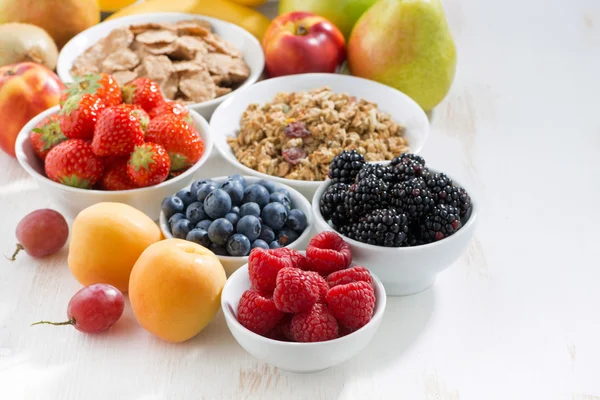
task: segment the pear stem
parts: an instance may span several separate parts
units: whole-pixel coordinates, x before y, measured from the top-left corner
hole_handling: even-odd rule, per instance
[[[40,324],[49,324],[57,326],[66,325],[74,325],[76,322],[74,318],[71,318],[70,320],[62,322],[41,321],[36,322],[31,324],[30,326],[32,326]]]
[[[16,249],[13,254],[12,257],[8,258],[7,256],[6,258],[11,261],[15,261],[16,259],[16,255],[22,250],[24,250],[24,248],[21,244],[17,243],[17,245]]]

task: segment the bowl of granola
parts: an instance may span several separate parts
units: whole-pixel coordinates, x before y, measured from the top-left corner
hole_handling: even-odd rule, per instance
[[[249,32],[235,25],[218,19],[182,13],[151,13],[125,17],[103,22],[82,32],[69,41],[60,52],[57,63],[58,76],[65,82],[72,82],[74,77],[102,72],[110,73],[122,85],[138,77],[147,77],[158,83],[165,97],[171,100],[181,101],[208,120],[217,106],[234,92],[257,81],[261,75],[264,67],[264,55],[260,43]]]
[[[319,186],[327,177],[329,166],[333,158],[344,150],[355,150],[364,155],[366,161],[385,161],[406,152],[419,153],[429,132],[429,121],[423,110],[408,96],[393,88],[373,81],[347,75],[318,73],[287,76],[263,81],[238,91],[236,95],[224,101],[215,111],[210,123],[215,136],[215,144],[219,151],[230,163],[248,174],[276,181],[294,188],[310,199]]]

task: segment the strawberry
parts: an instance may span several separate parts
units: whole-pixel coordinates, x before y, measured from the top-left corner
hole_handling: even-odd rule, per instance
[[[101,182],[102,189],[111,191],[118,190],[127,190],[137,188],[137,185],[132,181],[127,173],[127,165],[128,157],[111,157],[105,161],[105,171],[102,177]]]
[[[171,164],[171,171],[177,171],[186,168],[196,163],[201,157],[204,151],[204,144],[197,131],[180,116],[167,114],[162,116],[157,117],[150,121],[146,134],[146,140],[155,143],[159,144],[164,147],[169,155]]]
[[[66,137],[72,139],[80,139],[91,140],[94,133],[94,128],[100,114],[107,106],[105,102],[100,97],[90,94],[81,94],[69,98],[62,106],[59,115],[60,127]]]
[[[165,101],[158,85],[148,78],[140,77],[124,85],[122,89],[123,99],[124,103],[140,105],[142,109],[148,112],[155,108]]]
[[[163,182],[168,176],[170,168],[170,162],[169,157],[165,149],[161,146],[154,143],[147,142],[135,147],[129,158],[127,165],[127,173],[132,181],[139,187],[151,186]]]
[[[63,104],[72,96],[83,94],[93,94],[103,99],[108,106],[118,105],[122,103],[122,97],[121,90],[118,84],[111,75],[104,73],[93,74],[77,77],[75,77],[73,82],[68,84],[66,89],[62,93],[60,102]]]
[[[83,140],[77,139],[71,139],[63,142],[51,149],[46,158],[45,163],[45,170],[47,177],[56,182],[69,186],[87,189],[91,188],[102,176],[104,166],[101,158],[96,156],[93,152],[90,144]]]
[[[92,147],[95,154],[103,157],[108,156],[129,155],[133,150],[136,145],[140,145],[144,143],[144,131],[148,123],[148,115],[138,106],[126,104],[119,105],[107,108],[100,116],[95,128],[92,143]]]
[[[57,115],[52,115],[39,122],[30,134],[30,138],[32,145],[34,151],[39,158],[43,160],[45,159],[49,151],[55,146],[67,139],[60,128],[59,120]]]
[[[154,108],[148,112],[149,117],[152,119],[159,116],[168,114],[172,114],[181,116],[184,120],[190,124],[194,123],[193,122],[189,113],[188,109],[183,105],[177,102],[171,101],[165,101]]]

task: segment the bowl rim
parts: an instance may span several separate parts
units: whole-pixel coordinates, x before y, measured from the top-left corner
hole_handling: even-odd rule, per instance
[[[401,96],[415,107],[415,112],[424,123],[425,128],[420,147],[413,149],[409,149],[409,152],[417,154],[421,151],[429,135],[430,125],[427,115],[419,105],[414,100],[404,93],[396,89],[378,82],[359,77],[348,75],[329,73],[306,73],[272,78],[258,82],[243,88],[237,91],[238,97],[245,93],[267,85],[277,85],[278,82],[287,81],[300,81],[306,79],[334,79],[349,80],[350,85],[354,81],[360,81],[369,85],[382,87]],[[248,174],[265,178],[272,179],[280,183],[288,185],[295,185],[299,187],[308,188],[314,187],[321,184],[327,180],[317,181],[296,180],[269,175],[258,171],[244,165],[234,155],[229,152],[230,148],[225,139],[223,146],[221,140],[215,140],[215,146],[221,155],[231,164]],[[221,113],[235,101],[236,97],[230,97],[223,101],[215,110],[211,118],[210,125],[214,130],[214,123]],[[229,137],[230,135],[223,132],[219,132],[215,129],[215,135]],[[280,89],[279,93],[286,90]],[[255,103],[257,101],[246,104]]]
[[[24,150],[25,143],[35,125],[48,116],[57,114],[60,109],[59,104],[46,110],[32,118],[21,130],[18,135],[15,146],[16,153],[16,157],[19,163],[32,177],[41,179],[46,181],[46,183],[55,188],[81,194],[94,194],[100,196],[112,197],[115,195],[140,193],[154,189],[166,187],[170,185],[184,180],[195,174],[198,168],[202,166],[211,155],[214,145],[214,139],[210,132],[210,126],[204,117],[192,109],[188,109],[193,119],[195,127],[199,130],[203,131],[204,152],[200,159],[182,174],[160,183],[161,184],[146,187],[124,190],[118,190],[112,191],[93,189],[85,189],[68,186],[53,181],[33,168],[27,160]]]
[[[446,174],[454,183],[466,190],[471,199],[471,209],[466,222],[457,232],[441,240],[421,245],[408,247],[388,247],[380,246],[359,242],[344,235],[331,227],[321,214],[319,203],[322,196],[327,188],[333,183],[331,179],[327,179],[315,192],[311,201],[312,211],[318,233],[320,230],[320,225],[327,225],[331,231],[335,232],[341,236],[346,242],[352,246],[372,251],[379,251],[387,253],[394,253],[401,252],[408,253],[426,250],[431,250],[437,247],[445,246],[457,241],[461,236],[468,235],[478,220],[479,204],[473,191],[449,175]],[[441,172],[436,167],[432,168],[428,166],[429,170],[435,173]]]
[[[219,104],[240,90],[250,86],[259,80],[263,73],[265,66],[265,58],[261,43],[250,32],[239,26],[229,22],[216,18],[198,14],[171,12],[156,12],[140,14],[129,15],[101,22],[88,28],[71,38],[58,53],[56,71],[62,82],[68,83],[73,81],[73,77],[70,72],[70,70],[66,70],[65,61],[67,50],[69,50],[80,37],[87,36],[90,31],[99,32],[106,28],[112,30],[118,27],[126,25],[125,22],[148,18],[148,22],[152,22],[151,19],[162,16],[182,17],[180,19],[204,19],[214,24],[221,24],[224,28],[236,31],[246,37],[254,46],[253,52],[258,58],[257,63],[262,66],[254,72],[249,63],[250,75],[238,88],[226,94],[213,99],[197,103],[191,103],[186,105],[187,108],[211,107]],[[82,54],[76,55],[73,59]]]
[[[294,242],[282,247],[289,248],[295,243],[305,239],[310,233],[315,223],[314,217],[312,214],[312,207],[309,200],[298,191],[292,187],[285,185],[281,185],[296,197],[301,204],[302,202],[308,211],[307,215],[307,226],[299,237]],[[162,234],[167,238],[174,238],[172,234],[165,229],[168,224],[168,221],[164,213],[161,209],[158,221]],[[223,259],[225,261],[236,261],[245,260],[247,261],[249,256],[224,256],[215,254],[219,259]],[[219,177],[208,178],[207,180],[215,180],[218,184],[218,180],[224,181],[230,177],[228,176],[221,176]],[[241,175],[246,179],[259,180],[263,178],[261,178],[254,176]],[[185,190],[191,187],[192,183],[179,190]]]
[[[221,308],[226,320],[227,321],[242,329],[246,333],[256,338],[262,343],[284,347],[313,347],[322,347],[332,343],[341,343],[358,334],[364,333],[364,329],[377,323],[384,315],[387,304],[387,296],[384,285],[378,277],[369,269],[369,271],[373,279],[375,293],[379,292],[381,296],[376,296],[376,302],[373,315],[370,321],[365,325],[357,330],[350,333],[342,337],[326,341],[316,342],[288,342],[267,338],[251,331],[242,325],[237,318],[225,303],[224,296],[221,294]],[[222,294],[230,287],[236,278],[236,274],[248,273],[248,264],[246,263],[236,270],[227,280],[222,290]],[[303,255],[306,252],[302,251]]]

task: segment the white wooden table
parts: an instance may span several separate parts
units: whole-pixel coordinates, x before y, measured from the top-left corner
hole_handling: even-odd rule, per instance
[[[155,339],[136,324],[128,303],[122,320],[106,334],[85,335],[69,327],[27,326],[36,319],[64,319],[68,300],[81,287],[69,273],[66,263],[67,249],[40,262],[23,255],[14,264],[0,258],[0,399],[368,399],[461,400],[506,399],[600,400],[600,214],[596,200],[600,197],[600,56],[600,2],[596,0],[497,1],[449,0],[444,4],[458,47],[459,67],[450,95],[433,113],[431,135],[422,153],[430,163],[470,184],[482,204],[481,223],[470,249],[458,263],[441,274],[432,289],[410,297],[390,298],[382,326],[373,342],[361,354],[343,365],[312,375],[292,375],[273,368],[249,356],[230,335],[221,314],[198,337],[175,346]],[[14,228],[21,217],[32,210],[52,205],[16,161],[2,154],[0,158],[0,251],[8,255],[13,249]],[[217,156],[203,170],[206,177],[231,172]]]

